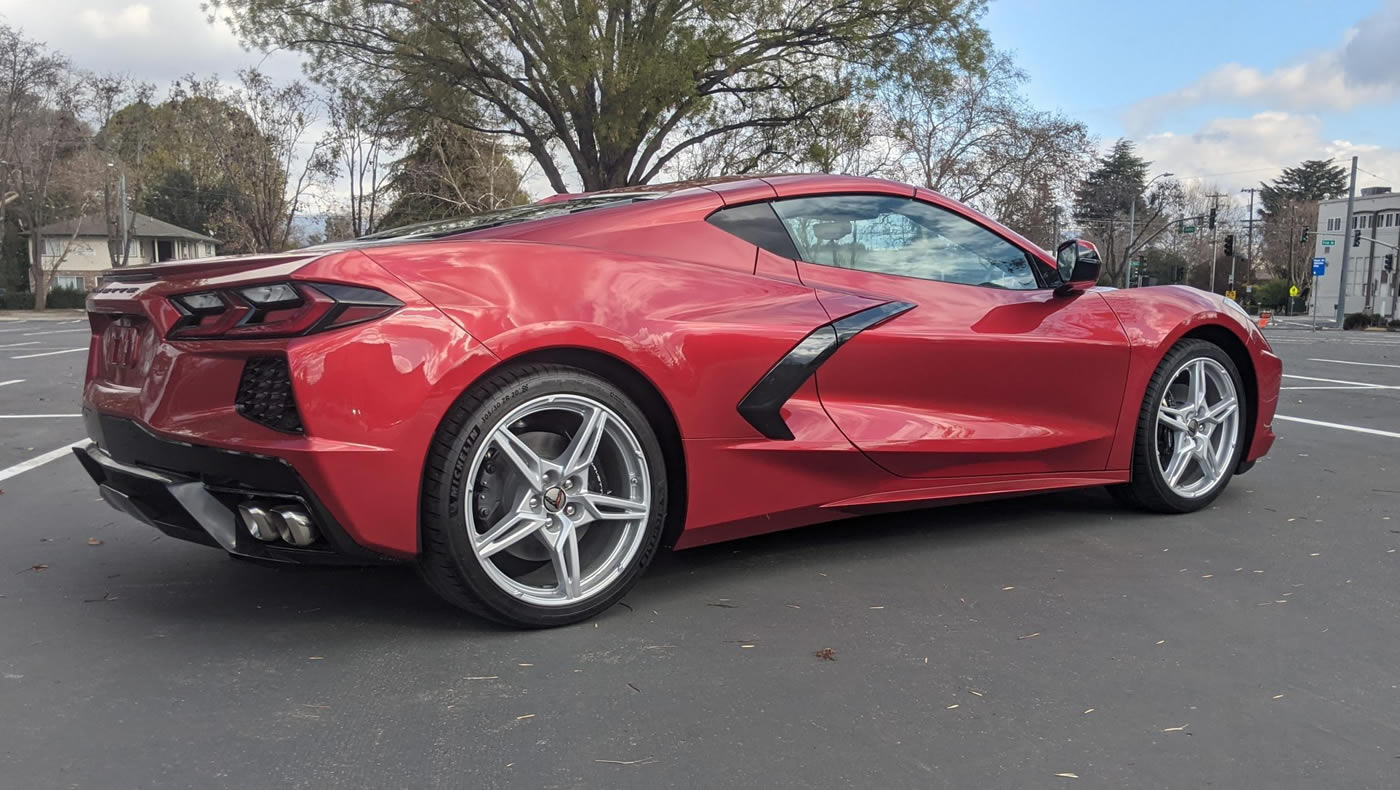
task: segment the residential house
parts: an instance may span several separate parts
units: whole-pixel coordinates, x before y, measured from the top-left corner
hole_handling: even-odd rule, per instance
[[[42,245],[43,260],[46,270],[61,258],[56,274],[51,280],[50,287],[73,288],[86,291],[96,287],[98,274],[112,268],[105,218],[99,214],[54,223],[40,228],[31,235],[31,243]],[[136,212],[128,234],[130,253],[127,265],[135,265],[215,256],[217,241],[213,238]]]

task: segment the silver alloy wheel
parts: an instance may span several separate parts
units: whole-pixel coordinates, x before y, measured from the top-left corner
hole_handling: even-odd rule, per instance
[[[643,542],[651,512],[649,469],[643,449],[634,432],[615,412],[593,398],[572,394],[555,394],[536,397],[510,411],[475,448],[466,480],[471,481],[463,511],[474,554],[490,578],[504,591],[522,601],[541,606],[572,605],[605,591],[627,568]]]
[[[1194,357],[1185,361],[1170,377],[1158,409],[1157,422],[1157,463],[1167,485],[1177,496],[1195,498],[1211,493],[1226,475],[1238,441],[1240,412],[1238,395],[1230,372],[1219,362],[1208,357]]]

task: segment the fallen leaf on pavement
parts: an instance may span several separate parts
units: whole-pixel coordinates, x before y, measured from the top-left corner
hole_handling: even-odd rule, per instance
[[[95,537],[92,537],[87,540],[88,545],[95,546],[102,545],[103,541]]]
[[[832,661],[836,661],[834,649],[827,647],[814,652],[815,656],[822,660]]]

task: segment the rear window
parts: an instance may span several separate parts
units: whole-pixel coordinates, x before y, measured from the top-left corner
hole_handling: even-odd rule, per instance
[[[576,213],[589,210],[653,199],[664,193],[617,193],[580,197],[565,201],[509,207],[456,218],[426,222],[389,229],[361,237],[356,241],[435,239],[473,231]]]

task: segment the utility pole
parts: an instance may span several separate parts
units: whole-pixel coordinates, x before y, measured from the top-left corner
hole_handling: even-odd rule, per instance
[[[1354,207],[1356,180],[1358,164],[1358,156],[1352,156],[1346,215],[1343,228],[1345,234],[1342,249],[1342,256],[1338,282],[1338,297],[1336,305],[1336,325],[1338,329],[1342,328],[1345,318],[1345,304],[1349,258],[1350,238],[1353,234],[1352,225],[1354,218]]]
[[[1295,282],[1294,263],[1295,248],[1298,243],[1296,229],[1296,204],[1290,199],[1290,215],[1288,253],[1288,281],[1291,289]],[[1290,293],[1287,297],[1285,315],[1291,315],[1291,307],[1295,298]]]
[[[1213,219],[1211,223],[1211,236],[1212,258],[1210,270],[1209,290],[1214,293],[1216,274],[1216,264],[1218,252],[1217,241],[1217,222]],[[1219,198],[1224,197],[1224,194],[1212,194],[1208,196],[1212,199],[1212,207],[1210,211],[1210,216],[1214,218],[1218,209]]]
[[[1254,264],[1252,241],[1252,231],[1255,220],[1254,209],[1254,195],[1258,188],[1252,188],[1242,189],[1241,192],[1248,192],[1250,196],[1247,220],[1247,260],[1252,268]],[[1231,278],[1232,290],[1235,289],[1235,258],[1232,256],[1232,271]]]
[[[128,235],[130,224],[128,217],[128,207],[125,170],[123,169],[119,176],[120,212],[122,227],[122,254],[121,259],[123,267],[128,263],[129,253],[129,246]]]
[[[1254,206],[1254,196],[1258,188],[1247,188],[1240,191],[1250,193],[1249,212],[1247,222],[1247,258],[1253,265],[1252,230],[1255,221]]]

